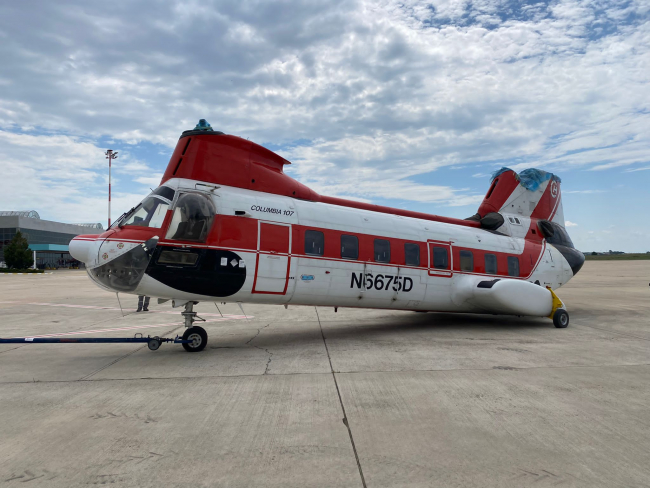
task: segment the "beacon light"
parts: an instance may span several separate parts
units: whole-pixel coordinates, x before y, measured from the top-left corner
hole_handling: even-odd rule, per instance
[[[198,123],[195,127],[194,130],[200,130],[211,131],[213,130],[211,126],[206,120],[207,119],[200,119]]]

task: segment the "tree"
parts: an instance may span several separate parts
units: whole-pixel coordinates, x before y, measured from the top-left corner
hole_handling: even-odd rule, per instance
[[[9,244],[4,249],[4,256],[5,262],[8,268],[19,269],[27,269],[33,265],[33,253],[28,247],[28,242],[19,230]]]

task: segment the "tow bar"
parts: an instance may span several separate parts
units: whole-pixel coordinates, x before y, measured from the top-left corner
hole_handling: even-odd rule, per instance
[[[157,336],[153,337],[149,336],[145,337],[141,334],[135,334],[135,336],[130,338],[42,338],[32,337],[4,339],[0,338],[0,344],[59,344],[82,343],[147,343],[149,349],[153,351],[157,351],[162,343],[187,344],[192,343],[194,340],[185,340],[177,335],[175,338],[162,338]]]

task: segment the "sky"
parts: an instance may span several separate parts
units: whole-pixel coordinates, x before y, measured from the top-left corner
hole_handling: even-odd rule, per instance
[[[104,153],[109,148],[119,152],[113,164],[113,219],[132,206],[158,185],[181,132],[204,118],[217,130],[247,138],[274,150],[293,163],[285,171],[319,193],[460,218],[474,214],[489,186],[491,173],[505,165],[519,171],[532,166],[560,175],[568,231],[579,250],[650,252],[650,1],[561,0],[552,2],[489,0],[268,1],[40,1],[0,3],[0,210],[34,209],[45,219],[67,222],[101,222],[106,226],[108,168]]]

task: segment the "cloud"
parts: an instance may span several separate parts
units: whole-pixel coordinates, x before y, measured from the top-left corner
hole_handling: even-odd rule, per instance
[[[48,135],[18,134],[0,130],[0,174],[7,176],[0,179],[0,208],[5,210],[36,209],[43,219],[70,222],[104,222],[107,218],[107,164],[103,150],[92,143],[78,138],[60,135]],[[142,199],[142,193],[118,191],[112,194],[112,207],[116,210],[129,208]],[[129,165],[129,158],[125,157],[125,164]]]
[[[155,188],[159,186],[164,173],[157,173],[150,176],[144,176],[136,178],[134,181],[148,187]]]
[[[577,223],[573,223],[573,222],[567,220],[565,223],[565,227],[577,227],[578,225]]]
[[[484,193],[471,178],[506,165],[518,170],[535,166],[560,174],[589,169],[595,178],[623,167],[625,171],[645,171],[650,153],[650,3],[641,1],[567,0],[532,3],[497,0],[379,0],[284,0],[279,3],[251,0],[238,2],[181,0],[112,3],[80,1],[48,2],[43,0],[26,9],[19,1],[0,6],[0,56],[4,68],[0,78],[0,125],[13,162],[28,160],[27,170],[11,176],[14,186],[27,185],[36,174],[42,191],[63,187],[79,192],[65,179],[99,189],[103,183],[101,139],[117,147],[139,142],[172,148],[182,130],[193,127],[199,117],[207,118],[214,128],[272,145],[293,162],[291,174],[322,192],[366,200],[441,206],[476,205]],[[150,185],[162,168],[155,156],[130,155],[122,148],[125,158],[115,177],[134,196],[139,190],[126,184]],[[67,165],[56,154],[69,144],[74,150]],[[9,137],[13,134],[33,136],[26,147]]]

